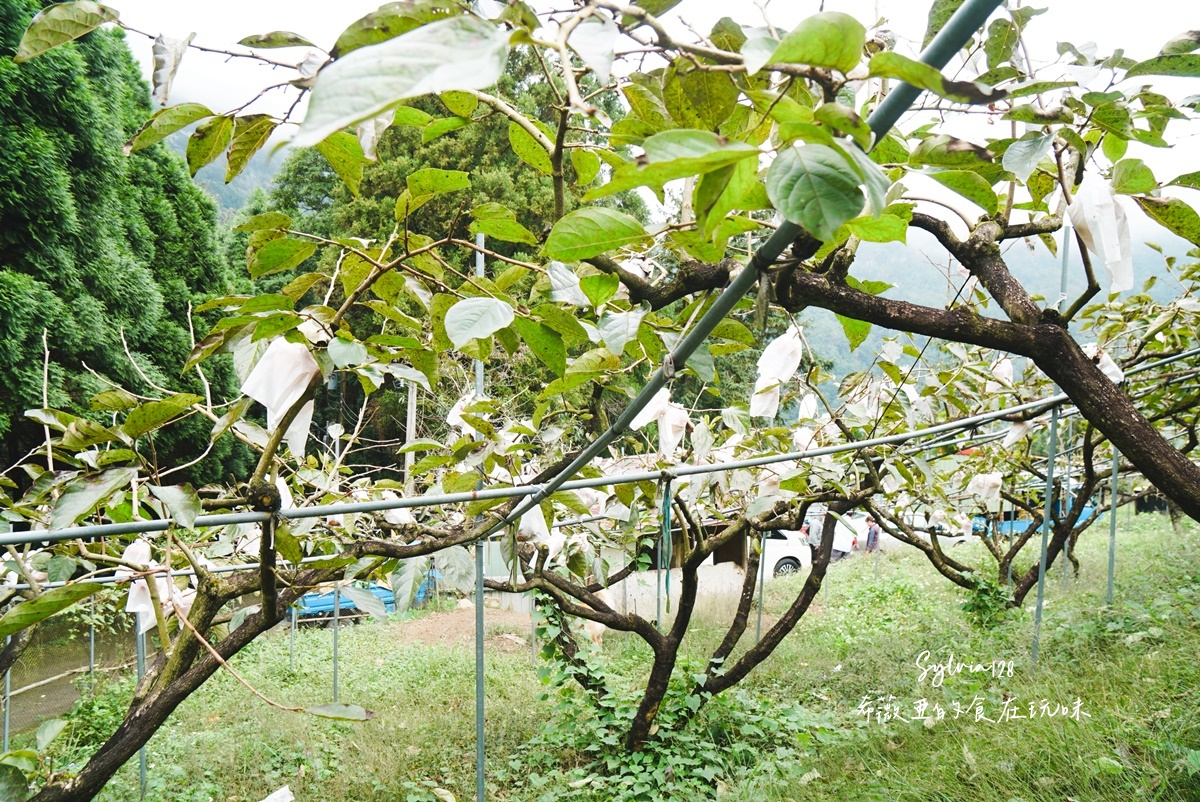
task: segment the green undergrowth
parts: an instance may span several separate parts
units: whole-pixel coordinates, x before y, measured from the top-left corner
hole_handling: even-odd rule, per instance
[[[708,616],[690,632],[650,749],[634,757],[623,756],[620,742],[649,663],[650,652],[637,638],[610,631],[588,661],[615,689],[605,706],[595,706],[573,682],[553,683],[553,666],[534,670],[529,649],[494,647],[499,631],[489,623],[486,660],[488,792],[491,800],[641,799],[972,801],[1200,800],[1200,529],[1188,522],[1178,538],[1164,516],[1121,515],[1115,605],[1106,608],[1107,526],[1099,525],[1080,541],[1081,575],[1064,586],[1057,566],[1048,574],[1037,671],[1031,664],[1034,592],[1023,611],[995,610],[995,585],[970,593],[950,585],[912,550],[838,562],[804,620],[771,657],[734,690],[711,701],[682,733],[668,726],[690,704],[691,677],[724,634]],[[258,800],[287,783],[299,800],[425,800],[474,798],[474,653],[468,646],[433,646],[406,641],[400,625],[370,622],[340,630],[339,697],[380,714],[367,724],[340,722],[280,711],[260,702],[226,672],[217,676],[179,708],[147,747],[148,800]],[[233,660],[234,669],[268,697],[292,707],[332,701],[332,632],[315,628],[297,632],[292,664],[286,631],[262,638]],[[117,681],[82,701],[63,747],[79,759],[115,720],[130,683]],[[762,628],[767,631],[800,589],[803,577],[768,584]],[[137,759],[123,768],[99,799],[137,798]],[[981,670],[946,673],[936,687],[934,666],[951,656]],[[982,565],[981,546],[963,545],[954,555]],[[995,720],[1006,709],[1027,717],[977,722],[976,710]],[[757,620],[753,615],[742,648],[754,642]]]

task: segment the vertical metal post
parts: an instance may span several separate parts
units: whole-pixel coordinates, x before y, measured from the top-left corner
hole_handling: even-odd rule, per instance
[[[89,597],[90,605],[89,630],[89,677],[94,677],[95,661],[95,596],[93,595]]]
[[[1015,500],[1010,506],[1010,517],[1008,531],[1008,557],[1007,576],[1008,588],[1011,595],[1012,589],[1012,561],[1011,556],[1017,512]],[[1003,517],[1003,511],[1000,516]]]
[[[145,671],[146,649],[144,635],[142,629],[142,612],[137,612],[135,616],[135,624],[137,631],[135,640],[136,650],[136,662],[137,678],[139,682],[143,679]],[[147,779],[146,749],[144,745],[139,751],[139,765],[140,797],[145,798]],[[155,581],[152,577],[149,581]]]
[[[760,533],[760,554],[759,577],[759,593],[758,608],[756,630],[756,644],[761,640],[761,633],[765,586],[766,563],[765,554],[765,548],[766,532]]]
[[[295,635],[298,619],[298,609],[294,604],[291,609],[291,617],[289,636],[289,669],[294,671],[294,655]]]
[[[337,702],[339,698],[339,663],[338,644],[340,623],[340,588],[335,587],[334,592],[333,633],[332,654],[333,652],[333,670],[332,674],[333,690],[333,701]]]
[[[1040,638],[1040,627],[1043,609],[1048,543],[1052,512],[1054,470],[1057,454],[1057,426],[1060,408],[1056,406],[1052,409],[1049,437],[1045,492],[1045,505],[1044,516],[1041,528],[1041,546],[1038,573],[1038,585],[1031,656],[1031,672],[1036,672]],[[1062,267],[1059,299],[1055,303],[1056,310],[1066,298],[1068,260],[1071,228],[1065,225],[1063,229],[1062,254]]]
[[[484,663],[484,577],[483,542],[478,540],[475,544],[475,565],[476,569],[475,642],[476,742],[476,802],[485,802],[485,686]],[[477,250],[475,256],[475,277],[484,277],[484,256],[482,249],[485,243],[485,235],[481,233],[476,235]],[[484,366],[482,360],[475,360],[475,395],[478,400],[484,396]]]
[[[405,446],[415,441],[417,389],[416,383],[410,379],[408,383],[408,390],[406,412]],[[415,452],[407,451],[404,455],[404,471],[406,492],[411,494],[413,487],[412,469],[415,462]]]
[[[663,629],[662,620],[662,571],[663,549],[661,532],[657,545],[656,568],[656,618],[655,622],[657,630],[661,633]]]
[[[11,697],[11,669],[5,671],[4,682],[4,708],[3,731],[3,751],[8,753],[9,749],[11,714],[10,716]],[[6,636],[5,643],[7,645],[11,638]]]
[[[1073,499],[1071,493],[1071,445],[1073,430],[1073,421],[1068,418],[1064,445],[1065,469],[1063,479],[1063,502],[1060,506],[1061,514],[1065,519],[1073,508]],[[1068,584],[1070,569],[1070,536],[1069,533],[1063,545],[1062,560],[1062,589],[1065,594],[1069,588]]]
[[[1110,536],[1106,602],[1110,607],[1113,601],[1114,589],[1115,554],[1117,520],[1116,522],[1118,493],[1119,450],[1114,445],[1113,452],[1110,499]]]

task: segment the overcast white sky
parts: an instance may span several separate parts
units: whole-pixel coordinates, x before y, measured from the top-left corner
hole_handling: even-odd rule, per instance
[[[335,3],[313,0],[208,0],[198,13],[196,3],[179,0],[108,0],[128,25],[147,33],[181,37],[195,31],[197,44],[213,47],[228,47],[244,36],[282,29],[293,31],[327,48],[347,25],[380,5],[380,0],[341,0]],[[1200,14],[1184,12],[1195,3],[1178,0],[1141,0],[1135,3],[1103,0],[1046,0],[1028,4],[1049,9],[1028,28],[1027,46],[1036,65],[1054,60],[1056,42],[1067,39],[1077,45],[1094,41],[1103,56],[1120,46],[1137,61],[1154,56],[1165,41],[1188,29],[1200,28]],[[192,51],[184,58],[170,102],[197,101],[221,112],[247,101],[259,88],[292,77],[269,66]],[[825,9],[844,11],[866,22],[882,18],[898,38],[897,50],[913,54],[919,49],[929,3],[900,0],[830,0]],[[1200,125],[1172,123],[1176,147],[1166,151],[1131,142],[1128,156],[1144,159],[1162,182],[1180,173],[1200,169]],[[721,0],[684,0],[668,17],[683,21],[694,30],[707,32],[721,16],[731,15],[744,25],[762,25],[763,15],[754,2]],[[766,13],[774,25],[786,29],[821,7],[817,1],[775,0],[766,4]],[[1173,98],[1200,93],[1200,79],[1157,79],[1156,86]],[[149,73],[150,40],[131,34],[128,41]],[[278,93],[253,109],[281,113],[290,105],[291,97]],[[302,60],[304,50],[267,51],[281,60]],[[1178,194],[1194,204],[1200,203],[1200,193],[1182,189]],[[1154,230],[1138,222],[1135,238]],[[977,127],[978,138],[996,134]],[[535,8],[549,7],[544,2],[535,2]],[[969,129],[961,135],[972,138]]]

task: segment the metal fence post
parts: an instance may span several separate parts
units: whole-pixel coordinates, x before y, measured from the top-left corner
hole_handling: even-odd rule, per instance
[[[137,668],[137,678],[140,683],[144,676],[145,672],[146,649],[145,640],[142,628],[142,612],[136,612],[135,617],[135,624],[137,631],[135,640]],[[139,751],[139,765],[140,797],[145,798],[147,779],[147,764],[146,749],[144,745]],[[152,577],[149,581],[155,581]]]
[[[295,633],[297,625],[298,615],[298,609],[294,604],[291,609],[291,624],[289,634],[289,669],[294,671],[295,667],[294,662],[294,649]]]
[[[1120,455],[1118,450],[1114,445],[1113,452],[1110,499],[1110,536],[1106,604],[1112,606],[1114,590],[1115,555],[1117,522],[1116,518],[1117,512],[1119,459]]]
[[[765,591],[765,579],[766,569],[765,548],[766,532],[760,533],[760,554],[759,577],[759,592],[758,609],[756,629],[756,643],[761,640],[761,634],[763,607]]]
[[[95,661],[95,596],[93,595],[89,597],[90,605],[89,636],[89,677],[94,677]]]
[[[475,595],[475,640],[476,748],[476,802],[485,802],[485,771],[486,767],[485,740],[485,689],[484,656],[484,540],[475,542],[475,564],[476,572]],[[476,233],[475,276],[483,278],[485,265],[483,249],[486,241],[484,233]],[[482,360],[475,360],[475,399],[482,399],[484,392],[484,365]],[[482,487],[482,478],[476,487]]]
[[[11,697],[11,669],[5,671],[4,682],[4,708],[3,731],[3,751],[8,753],[9,749],[11,715],[10,717]],[[5,638],[6,645],[10,642],[11,638]]]
[[[340,619],[340,588],[335,587],[334,592],[333,645],[332,643],[333,659],[333,673],[332,677],[333,687],[333,701],[337,703],[339,696],[338,669],[339,665],[338,652],[338,643]]]

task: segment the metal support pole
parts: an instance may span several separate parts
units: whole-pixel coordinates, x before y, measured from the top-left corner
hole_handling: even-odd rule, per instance
[[[417,386],[411,379],[408,383],[408,390],[406,412],[405,446],[415,441]],[[415,452],[407,451],[404,455],[404,471],[406,494],[411,494],[413,487],[412,469],[415,462]]]
[[[3,751],[8,752],[9,748],[11,717],[10,713],[11,699],[11,669],[5,671],[4,682],[4,708],[3,731]],[[5,642],[6,646],[10,641],[11,637],[6,637]]]
[[[136,652],[136,662],[137,678],[140,684],[145,672],[146,651],[145,640],[141,623],[143,613],[137,612],[135,616],[135,624],[137,631],[135,640]],[[144,745],[139,751],[139,765],[140,797],[145,798],[147,780],[147,770],[146,749]]]
[[[484,546],[485,540],[475,542],[476,595],[475,606],[475,631],[476,755],[476,802],[485,802],[485,685],[484,662]],[[484,255],[482,251],[485,244],[485,235],[479,232],[476,236],[475,277],[484,277]],[[484,366],[482,360],[475,360],[475,396],[478,400],[484,396]],[[476,487],[482,487],[482,480]]]
[[[662,599],[662,572],[663,548],[661,533],[657,544],[656,557],[656,617],[655,622],[657,630],[661,633],[663,629],[662,622],[662,614],[663,610]]]
[[[759,577],[759,594],[757,618],[756,631],[756,644],[761,640],[762,617],[765,591],[765,579],[766,569],[765,548],[766,532],[760,533],[760,554]]]
[[[1110,536],[1106,603],[1111,607],[1113,600],[1114,588],[1115,555],[1117,520],[1116,522],[1118,493],[1119,450],[1114,445],[1113,452],[1110,499]]]
[[[663,484],[662,519],[661,523],[662,529],[662,539],[666,569],[665,586],[666,613],[670,616],[670,585],[673,556],[673,540],[671,530],[671,481],[668,477]]]
[[[1069,516],[1073,507],[1073,499],[1071,493],[1071,459],[1069,455],[1073,430],[1073,419],[1068,419],[1064,444],[1066,448],[1065,459],[1065,470],[1063,478],[1063,502],[1060,506],[1064,518]],[[1063,544],[1062,561],[1062,590],[1065,594],[1069,590],[1070,556],[1070,533]]]
[[[1015,526],[1017,515],[1017,507],[1015,501],[1010,505],[1011,509],[1008,531],[1008,554],[1007,579],[1009,592],[1012,593],[1012,555],[1011,555],[1013,544]]]
[[[295,633],[297,625],[298,613],[297,607],[294,604],[291,609],[291,622],[289,634],[289,669],[295,671],[294,658]]]
[[[89,596],[90,606],[89,629],[89,677],[94,676],[95,662],[95,595]]]
[[[339,645],[340,611],[340,588],[335,587],[334,592],[333,633],[332,654],[333,652],[333,670],[332,674],[333,690],[333,701],[337,702],[339,698],[339,658],[338,649]]]

